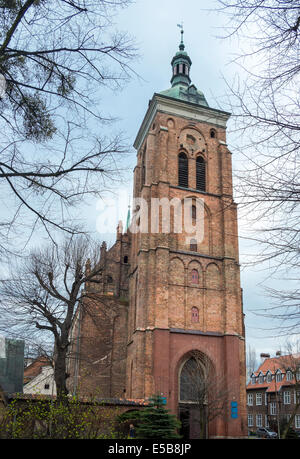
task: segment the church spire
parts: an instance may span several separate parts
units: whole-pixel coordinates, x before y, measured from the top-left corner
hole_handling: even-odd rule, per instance
[[[172,67],[172,77],[171,82],[172,86],[179,84],[183,84],[189,86],[191,82],[190,76],[189,75],[192,62],[188,54],[184,51],[185,47],[183,39],[184,32],[183,25],[177,24],[177,26],[181,28],[181,41],[179,46],[179,50],[173,58],[171,63]]]

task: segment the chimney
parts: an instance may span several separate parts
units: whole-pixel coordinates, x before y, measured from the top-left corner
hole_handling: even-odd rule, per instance
[[[270,358],[270,354],[266,353],[261,353],[260,355],[261,361],[262,364],[266,359]]]
[[[277,351],[276,354],[277,357],[281,356],[281,351]]]

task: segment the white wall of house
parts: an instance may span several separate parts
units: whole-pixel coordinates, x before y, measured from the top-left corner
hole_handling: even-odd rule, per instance
[[[24,385],[23,390],[23,394],[37,394],[52,395],[56,395],[56,387],[54,379],[54,374],[52,366],[43,366],[41,373],[34,378],[26,384]]]

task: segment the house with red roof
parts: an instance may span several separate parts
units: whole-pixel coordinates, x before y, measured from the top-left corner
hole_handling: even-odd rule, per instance
[[[246,387],[247,397],[248,431],[255,431],[261,427],[269,427],[277,431],[279,423],[290,421],[293,429],[300,432],[300,353],[296,354],[282,355],[278,351],[275,357],[271,358],[269,354],[261,354],[261,363],[257,371],[253,372],[249,382]]]

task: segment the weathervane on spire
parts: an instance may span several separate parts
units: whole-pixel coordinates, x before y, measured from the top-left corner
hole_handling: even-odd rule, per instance
[[[180,50],[184,50],[183,36],[184,32],[183,27],[183,21],[181,24],[177,24],[177,25],[181,30],[181,42],[179,48]]]

